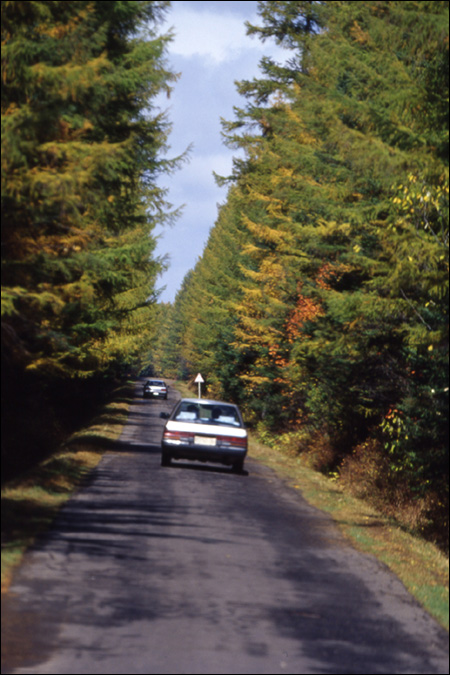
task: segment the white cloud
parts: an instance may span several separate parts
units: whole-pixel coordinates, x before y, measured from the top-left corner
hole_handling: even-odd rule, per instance
[[[207,57],[212,60],[214,65],[220,63],[237,59],[243,51],[250,49],[262,51],[261,43],[257,40],[249,38],[246,34],[246,29],[242,17],[230,15],[217,15],[210,11],[199,12],[193,11],[186,7],[182,7],[177,3],[171,16],[171,22],[175,23],[175,37],[169,49],[172,53],[187,58],[198,56]]]

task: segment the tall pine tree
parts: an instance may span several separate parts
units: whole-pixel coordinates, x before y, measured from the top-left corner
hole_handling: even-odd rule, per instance
[[[156,177],[167,168],[159,155],[168,131],[166,120],[153,108],[152,99],[174,79],[164,66],[164,51],[168,39],[156,36],[155,27],[167,2],[73,2],[2,2],[2,306],[7,352],[28,369],[78,376],[107,369],[137,353],[133,335],[139,337],[151,315],[148,310],[160,264],[152,256],[155,244],[151,234],[154,225],[168,216],[161,190],[156,187]]]
[[[21,447],[30,455],[48,450],[51,433],[57,431],[95,391],[94,382],[101,382],[100,392],[105,390],[107,382],[138,365],[154,336],[155,281],[163,263],[155,258],[153,228],[170,217],[170,210],[156,181],[160,174],[177,163],[161,159],[170,125],[155,105],[156,95],[168,90],[175,77],[166,67],[165,52],[170,36],[160,36],[157,31],[169,2],[51,1],[3,1],[1,8],[2,54],[2,181],[1,185],[2,251],[2,365],[4,418],[9,422],[4,434],[6,462],[22,464]],[[18,421],[23,405],[27,405],[29,423],[26,430]]]

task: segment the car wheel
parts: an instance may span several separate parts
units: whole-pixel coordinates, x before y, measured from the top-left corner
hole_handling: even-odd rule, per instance
[[[245,460],[241,459],[236,461],[233,464],[233,471],[236,473],[243,473],[244,461]]]
[[[161,466],[170,466],[171,462],[171,456],[169,453],[162,451],[161,460]]]

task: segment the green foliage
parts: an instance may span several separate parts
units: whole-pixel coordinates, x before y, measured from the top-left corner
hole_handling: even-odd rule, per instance
[[[140,352],[143,335],[150,339],[154,282],[162,264],[152,258],[155,243],[151,233],[155,224],[168,217],[163,192],[156,187],[155,178],[169,166],[158,157],[168,131],[167,121],[152,107],[152,99],[175,78],[164,66],[164,50],[168,37],[158,37],[154,30],[167,2],[2,2],[2,299],[2,310],[9,341],[6,347],[22,367],[59,376],[87,376],[98,370],[116,369],[119,363],[130,363]]]
[[[200,369],[219,394],[227,394],[243,404],[248,418],[273,430],[285,428],[326,438],[327,469],[334,469],[352,449],[372,440],[386,449],[385,470],[412,495],[435,494],[442,508],[448,499],[447,463],[448,263],[448,2],[338,2],[259,2],[262,26],[248,26],[249,32],[285,45],[290,56],[283,65],[263,58],[260,78],[237,83],[245,103],[231,122],[224,122],[225,141],[242,152],[234,162],[230,191],[202,256],[178,299],[176,312],[182,319],[178,353],[191,374]]]
[[[90,401],[89,390],[105,393],[112,380],[140,367],[155,336],[156,279],[164,264],[154,256],[154,227],[173,217],[156,178],[177,166],[177,161],[161,159],[170,127],[166,118],[155,106],[155,96],[169,89],[175,77],[166,67],[165,52],[170,36],[160,36],[157,29],[168,2],[14,1],[1,3],[2,36],[2,171],[1,175],[2,259],[2,369],[4,400],[10,427],[5,433],[7,462],[12,458],[11,446],[19,464],[29,454],[44,454],[66,425],[59,403],[61,399],[72,412],[79,406],[80,391]],[[16,432],[24,406],[36,418],[29,424],[33,442]],[[38,431],[38,420],[46,420]]]

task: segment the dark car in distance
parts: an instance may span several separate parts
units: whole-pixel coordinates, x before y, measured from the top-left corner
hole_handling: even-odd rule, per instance
[[[248,435],[240,411],[236,405],[219,401],[199,399],[182,399],[170,415],[166,413],[161,413],[161,417],[167,419],[162,438],[161,459],[162,466],[168,466],[173,459],[184,459],[225,464],[232,466],[234,471],[239,472],[243,471],[244,461],[247,453]]]

